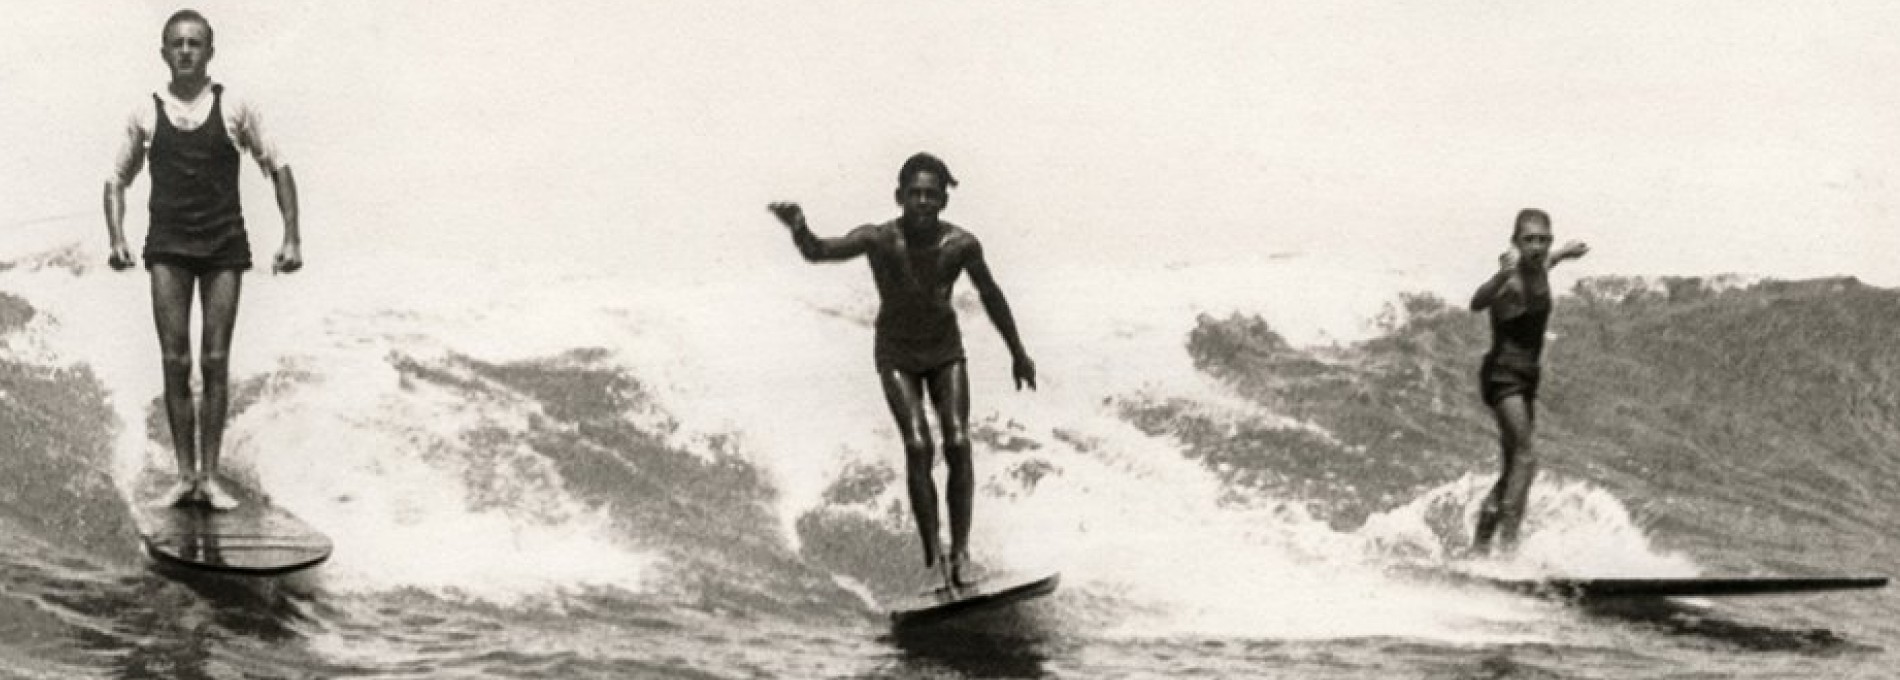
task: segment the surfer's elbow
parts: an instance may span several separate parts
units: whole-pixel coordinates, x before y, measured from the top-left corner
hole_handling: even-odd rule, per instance
[[[797,244],[797,249],[804,260],[809,263],[818,263],[825,262],[831,259],[829,251],[824,244],[814,241],[800,240]]]

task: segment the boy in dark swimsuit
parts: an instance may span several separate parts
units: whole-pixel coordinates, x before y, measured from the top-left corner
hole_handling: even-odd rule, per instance
[[[196,11],[182,10],[172,15],[162,28],[160,53],[171,74],[163,94],[155,92],[134,116],[105,185],[103,201],[111,248],[108,264],[119,271],[135,264],[124,234],[125,190],[148,160],[151,174],[150,223],[143,252],[150,275],[154,316],[161,347],[166,411],[180,478],[162,496],[166,505],[201,499],[218,510],[234,508],[239,502],[217,479],[228,401],[228,356],[243,272],[252,267],[250,246],[239,201],[240,149],[248,150],[272,179],[284,227],[283,245],[272,262],[275,272],[294,272],[302,266],[296,188],[293,175],[263,132],[255,107],[237,100],[208,76],[207,67],[214,53],[212,28]],[[194,287],[203,303],[202,403],[194,408],[190,384],[193,363],[189,334]]]
[[[1500,270],[1477,289],[1470,306],[1474,312],[1488,310],[1493,340],[1480,369],[1481,397],[1494,413],[1500,428],[1502,467],[1499,479],[1481,506],[1473,546],[1475,554],[1489,554],[1495,537],[1508,550],[1516,545],[1537,463],[1533,445],[1536,394],[1541,377],[1541,352],[1552,304],[1547,271],[1564,260],[1580,258],[1589,252],[1586,244],[1572,241],[1553,252],[1550,217],[1541,210],[1525,209],[1517,215],[1510,249],[1500,256]]]
[[[810,262],[832,262],[867,256],[881,301],[875,323],[874,363],[905,447],[909,498],[920,535],[926,568],[939,567],[950,590],[966,585],[963,576],[967,562],[974,484],[967,419],[969,410],[968,382],[956,313],[950,301],[957,277],[968,271],[986,312],[1012,353],[1015,386],[1035,389],[1035,369],[1021,342],[1005,296],[991,275],[978,240],[970,233],[937,217],[947,203],[947,189],[958,184],[946,166],[935,157],[922,152],[909,158],[900,169],[895,197],[904,214],[894,221],[858,227],[839,239],[813,236],[797,203],[773,203],[768,208],[788,227],[801,254]],[[931,474],[933,450],[924,408],[925,394],[934,405],[943,439],[943,452],[949,472],[947,490],[952,537],[948,556],[944,555],[939,536],[936,489]]]

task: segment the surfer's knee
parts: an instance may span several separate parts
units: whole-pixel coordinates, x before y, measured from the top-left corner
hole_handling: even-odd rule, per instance
[[[933,462],[933,444],[928,436],[920,433],[905,436],[903,441],[907,461],[913,471],[921,467],[927,473]]]
[[[1503,510],[1503,501],[1498,494],[1494,493],[1486,496],[1479,505],[1479,521],[1484,522],[1487,517],[1493,517]]]
[[[190,374],[193,367],[193,359],[191,354],[187,352],[166,352],[161,355],[161,364],[167,378],[189,380]]]
[[[225,352],[206,352],[203,357],[202,370],[207,388],[217,385],[221,387],[228,376],[229,364],[229,355]]]
[[[1534,446],[1530,440],[1526,439],[1517,443],[1512,453],[1513,461],[1520,474],[1528,475],[1534,473],[1538,462],[1538,447]]]
[[[1501,495],[1496,501],[1500,513],[1507,517],[1521,517],[1529,505],[1529,495],[1534,469],[1530,467],[1525,467],[1520,469],[1512,487],[1507,493]]]
[[[968,474],[972,468],[972,445],[966,432],[945,432],[944,437],[943,450],[946,466],[954,473]]]
[[[1507,497],[1498,500],[1497,505],[1498,512],[1504,515],[1516,515],[1521,513],[1523,509],[1524,503],[1523,499],[1516,497]]]
[[[943,433],[943,445],[946,455],[954,464],[956,455],[962,455],[967,463],[967,455],[971,450],[971,442],[967,431],[960,429],[952,429]]]

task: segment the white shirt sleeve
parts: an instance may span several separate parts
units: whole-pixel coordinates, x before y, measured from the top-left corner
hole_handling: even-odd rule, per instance
[[[106,183],[123,187],[129,185],[143,168],[152,131],[156,125],[156,110],[148,98],[144,105],[133,110],[126,120],[112,164],[105,178]]]
[[[249,153],[267,177],[288,165],[273,139],[266,133],[262,117],[255,103],[240,96],[234,96],[227,87],[221,99],[222,115],[226,131],[234,146]],[[144,105],[136,108],[128,118],[122,140],[105,180],[127,187],[143,168],[157,123],[157,110],[148,98]],[[212,98],[208,93],[191,102],[181,102],[161,91],[158,95],[174,125],[187,129],[196,129],[209,114]]]
[[[273,176],[276,171],[289,165],[272,138],[268,135],[258,106],[247,98],[232,97],[227,87],[223,104],[223,109],[226,126],[234,144],[240,149],[248,151],[266,176]]]

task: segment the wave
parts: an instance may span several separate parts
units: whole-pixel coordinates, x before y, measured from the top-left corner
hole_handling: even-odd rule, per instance
[[[1893,512],[1894,462],[1882,453],[1895,444],[1900,354],[1890,344],[1900,294],[1842,278],[1799,282],[1608,277],[1581,281],[1559,304],[1547,352],[1546,385],[1538,406],[1544,469],[1591,484],[1635,504],[1635,514],[1672,548],[1703,556],[1715,567],[1753,571],[1877,568],[1875,557],[1838,566],[1804,562],[1815,541],[1871,540]],[[1334,522],[1349,526],[1494,460],[1495,430],[1475,395],[1474,369],[1488,339],[1482,317],[1451,308],[1431,295],[1402,297],[1385,334],[1344,349],[1312,350],[1292,347],[1256,317],[1203,318],[1188,344],[1198,363],[1253,400],[1324,428],[1330,439],[1283,428],[1235,436],[1192,438],[1194,455],[1247,470],[1273,471],[1272,486],[1311,499]],[[1137,415],[1164,420],[1154,427],[1185,427],[1165,409],[1146,409]],[[1750,550],[1735,549],[1737,531],[1751,534]]]
[[[890,599],[928,583],[909,524],[895,435],[868,367],[870,290],[823,275],[762,300],[752,278],[661,287],[651,277],[502,268],[478,280],[444,280],[441,262],[367,258],[328,274],[360,283],[335,289],[293,277],[249,287],[240,328],[229,461],[238,474],[338,540],[319,587],[344,598],[407,594],[508,607],[590,607],[638,602],[802,621],[864,621]],[[997,570],[1062,569],[1067,619],[1139,637],[1187,632],[1298,638],[1389,635],[1467,640],[1516,639],[1549,609],[1385,578],[1391,562],[1445,559],[1461,551],[1496,456],[1493,426],[1475,397],[1471,374],[1485,338],[1482,320],[1425,294],[1368,294],[1394,280],[1345,276],[1325,318],[1244,292],[1339,273],[1295,259],[1249,267],[1124,272],[1071,285],[1092,295],[1055,305],[1031,292],[1016,306],[1064,311],[1023,317],[1046,377],[1042,393],[1012,392],[1001,347],[967,314],[978,449],[977,560]],[[1559,304],[1540,424],[1549,474],[1538,486],[1516,571],[1645,575],[1863,567],[1806,562],[1813,540],[1861,541],[1890,514],[1891,463],[1868,451],[1892,438],[1894,353],[1880,345],[1896,296],[1849,282],[1654,282],[1588,279]],[[66,423],[119,422],[118,430],[46,431],[48,440],[81,448],[94,485],[83,505],[116,535],[85,538],[85,552],[129,560],[122,500],[104,492],[166,464],[152,357],[131,339],[151,335],[124,278],[95,269],[17,265],[2,275],[10,371],[64,372],[61,391],[32,399],[75,410]],[[1754,506],[1771,529],[1737,550],[1732,516]],[[38,507],[9,507],[4,522],[43,521]],[[1023,290],[1046,291],[1051,270],[1026,274]],[[1182,279],[1194,283],[1181,298],[1153,294]],[[47,467],[14,479],[73,476]]]

